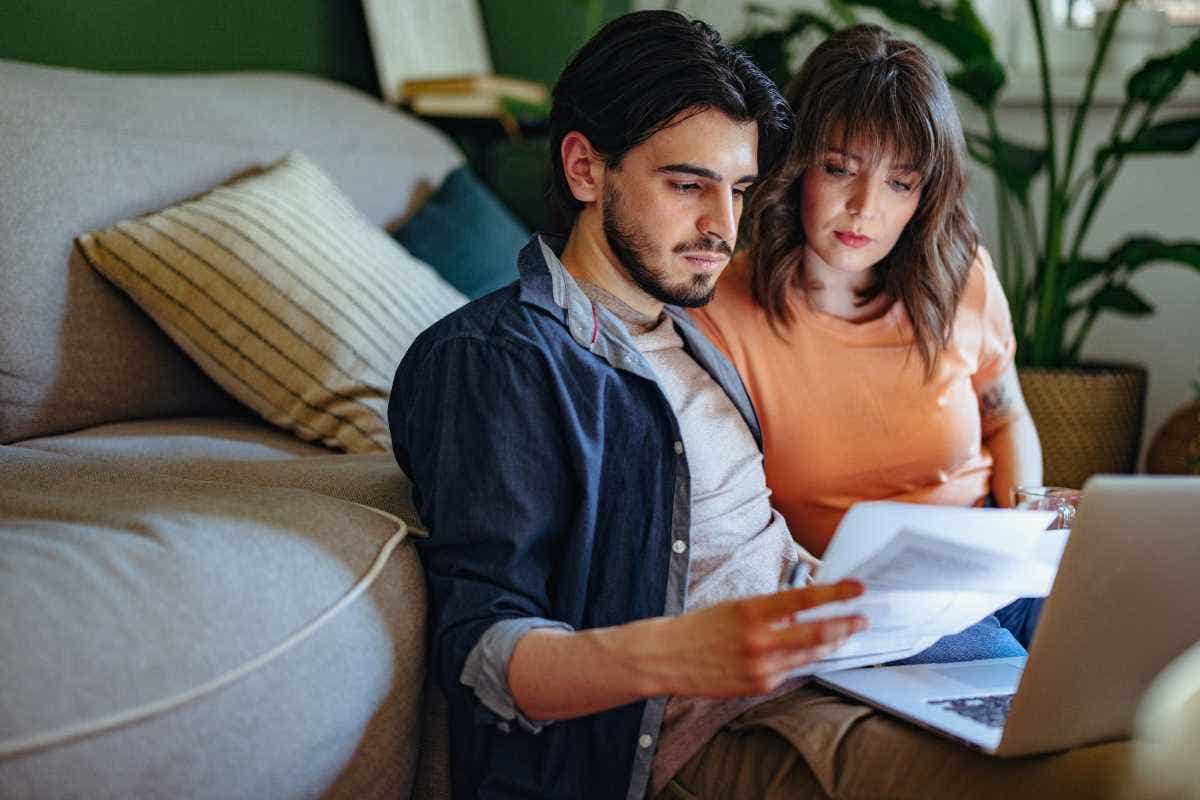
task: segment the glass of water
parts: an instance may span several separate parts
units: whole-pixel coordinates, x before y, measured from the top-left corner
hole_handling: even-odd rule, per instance
[[[1055,517],[1047,527],[1048,530],[1070,529],[1078,511],[1081,494],[1080,490],[1063,487],[1045,486],[1022,486],[1013,490],[1013,507],[1017,509],[1049,511],[1055,512]]]

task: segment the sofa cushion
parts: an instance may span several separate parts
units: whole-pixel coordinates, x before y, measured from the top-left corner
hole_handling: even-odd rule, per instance
[[[465,165],[451,172],[432,197],[395,234],[398,241],[414,255],[434,267],[443,278],[469,298],[477,298],[517,279],[517,255],[529,238],[529,232],[474,173],[469,166]]]
[[[110,423],[69,433],[23,440],[18,446],[71,456],[93,462],[129,467],[156,467],[165,463],[202,463],[216,461],[254,462],[331,455],[327,448],[307,443],[252,415],[237,417],[187,417]]]
[[[0,797],[137,797],[407,797],[415,765],[424,659],[425,590],[417,557],[407,541],[387,552],[399,524],[368,508],[309,491],[191,480],[81,461],[18,447],[0,447],[0,653]],[[275,649],[306,629],[288,650]],[[352,594],[363,578],[365,594]]]
[[[196,418],[115,423],[75,433],[23,441],[4,452],[18,452],[17,447],[65,456],[125,472],[140,471],[152,475],[251,486],[303,489],[380,509],[401,519],[413,530],[424,530],[411,496],[411,483],[388,453],[345,455],[307,444],[257,420],[223,420]]]
[[[228,413],[237,403],[205,376],[133,303],[87,266],[71,244],[77,234],[159,208],[205,190],[248,167],[270,163],[292,149],[300,149],[320,163],[370,222],[394,228],[411,214],[418,195],[428,194],[463,158],[450,141],[433,128],[344,85],[308,76],[251,73],[152,75],[92,72],[0,60],[0,321],[0,443],[130,419]]]
[[[216,188],[201,197],[79,237],[78,243],[90,264],[128,294],[216,382],[265,419],[306,439],[349,452],[385,451],[390,445],[386,406],[396,366],[416,335],[465,301],[464,297],[360,214],[314,162],[294,152],[262,172]]]

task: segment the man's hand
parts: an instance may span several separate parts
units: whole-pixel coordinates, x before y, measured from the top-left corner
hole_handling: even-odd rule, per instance
[[[864,589],[857,581],[844,581],[836,584],[820,585],[729,601],[667,620],[648,643],[645,667],[654,683],[663,687],[654,694],[733,696],[759,694],[774,690],[794,669],[827,656],[855,632],[866,626],[866,620],[858,616],[844,616],[809,622],[793,622],[792,614],[823,604],[858,597]]]
[[[532,630],[518,642],[509,665],[508,681],[517,705],[529,718],[540,720],[573,718],[659,695],[730,696],[761,694],[776,688],[796,668],[826,656],[867,623],[861,616],[842,616],[819,621],[795,622],[791,615],[813,607],[858,596],[864,588],[853,580],[728,601],[676,617],[658,617],[614,627],[571,632],[549,629]]]

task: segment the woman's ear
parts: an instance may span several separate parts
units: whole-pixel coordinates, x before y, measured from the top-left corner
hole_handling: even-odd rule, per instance
[[[570,131],[563,137],[560,152],[565,178],[575,199],[583,203],[597,202],[602,194],[602,183],[603,161],[596,152],[587,138],[579,131]]]

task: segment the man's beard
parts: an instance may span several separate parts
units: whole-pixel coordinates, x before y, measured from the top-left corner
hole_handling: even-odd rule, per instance
[[[697,274],[674,285],[668,284],[664,270],[650,265],[647,260],[655,254],[652,239],[625,211],[620,193],[610,179],[606,182],[602,215],[603,229],[609,246],[633,282],[647,295],[663,303],[686,307],[698,307],[709,303],[715,291],[716,282],[711,275]],[[728,256],[731,251],[729,245],[719,239],[706,238],[674,246],[671,252],[711,252]]]

